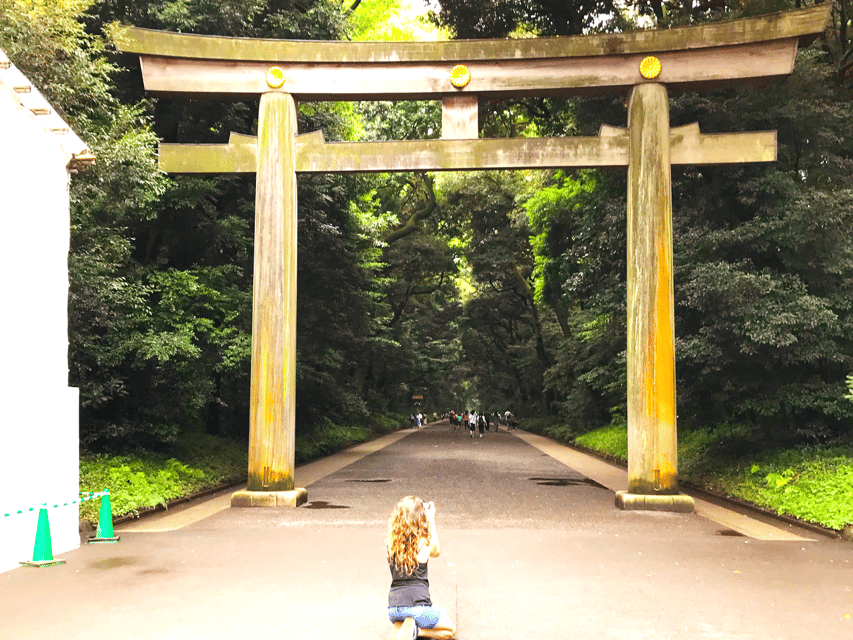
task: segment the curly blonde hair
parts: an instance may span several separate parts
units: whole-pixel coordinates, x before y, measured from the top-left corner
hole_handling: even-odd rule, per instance
[[[398,502],[389,521],[388,533],[386,539],[386,551],[388,562],[405,575],[412,575],[418,566],[417,556],[420,540],[429,540],[429,525],[423,501],[415,496],[406,496]]]

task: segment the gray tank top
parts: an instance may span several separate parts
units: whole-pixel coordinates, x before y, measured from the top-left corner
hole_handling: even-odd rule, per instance
[[[427,563],[420,563],[411,575],[404,575],[395,568],[393,564],[389,564],[392,580],[389,596],[389,607],[400,607],[431,606]]]

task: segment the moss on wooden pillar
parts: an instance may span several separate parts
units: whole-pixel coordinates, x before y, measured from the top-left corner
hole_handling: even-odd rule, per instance
[[[629,494],[673,494],[678,492],[675,387],[673,278],[672,265],[672,226],[670,136],[667,94],[664,85],[649,83],[636,86],[632,92],[629,109],[628,244],[628,340],[627,349],[628,371],[628,392]]]
[[[248,490],[269,492],[294,490],[295,450],[295,413],[297,218],[295,159],[296,113],[294,98],[287,93],[275,92],[261,95],[257,152],[256,197],[252,361]]]

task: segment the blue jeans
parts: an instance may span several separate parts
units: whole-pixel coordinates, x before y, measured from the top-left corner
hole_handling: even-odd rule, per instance
[[[435,628],[439,621],[441,613],[439,608],[433,605],[427,606],[422,605],[411,607],[389,607],[388,610],[389,619],[393,622],[402,621],[409,616],[414,619],[418,627],[422,629],[430,629]]]

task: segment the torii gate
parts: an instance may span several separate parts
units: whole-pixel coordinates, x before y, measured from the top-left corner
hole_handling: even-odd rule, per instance
[[[307,490],[295,487],[295,397],[297,230],[296,172],[369,172],[624,166],[628,167],[628,489],[616,495],[618,507],[692,512],[693,499],[678,493],[677,464],[671,210],[671,166],[775,161],[776,132],[702,135],[697,124],[670,129],[666,88],[698,90],[765,81],[791,74],[798,45],[808,43],[825,30],[832,4],[826,4],[749,19],[676,29],[575,37],[434,42],[331,42],[246,39],[177,34],[126,27],[115,31],[118,50],[140,55],[146,90],[165,96],[250,98],[260,96],[258,138],[233,134],[227,145],[160,145],[160,164],[164,171],[181,173],[256,172],[256,212],[248,491],[234,493],[232,506],[297,506],[307,500]],[[478,139],[478,101],[533,96],[570,96],[630,91],[627,130],[603,126],[598,137],[535,139]],[[442,99],[442,140],[325,143],[320,132],[297,137],[296,101],[391,100]]]

